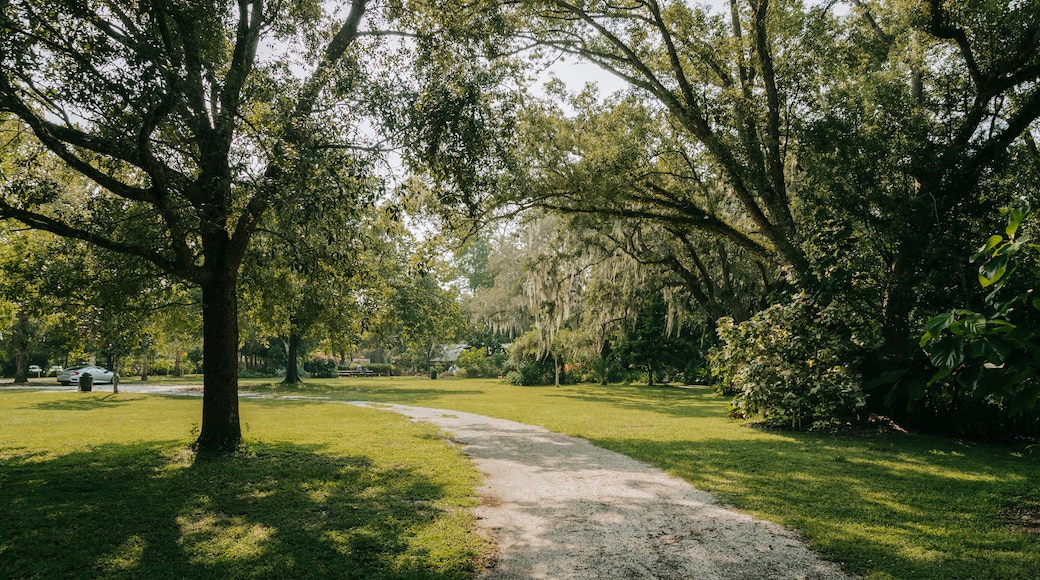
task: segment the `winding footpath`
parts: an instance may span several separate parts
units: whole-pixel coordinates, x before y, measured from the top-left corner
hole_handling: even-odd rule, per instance
[[[357,401],[352,404],[397,412],[419,421],[430,422],[446,430],[484,475],[483,505],[476,510],[479,522],[497,542],[497,561],[481,576],[488,580],[525,579],[672,579],[695,580],[730,579],[849,579],[835,564],[821,560],[792,533],[772,524],[723,508],[711,496],[656,468],[582,440],[520,423],[455,411]]]

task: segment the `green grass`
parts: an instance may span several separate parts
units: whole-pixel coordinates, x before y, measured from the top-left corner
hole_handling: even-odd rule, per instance
[[[1032,579],[1040,577],[1040,537],[1008,518],[1015,505],[1032,505],[1034,514],[1040,494],[1040,452],[922,436],[894,434],[867,436],[786,433],[756,429],[726,418],[727,400],[704,389],[633,386],[514,387],[497,381],[468,380],[366,379],[317,381],[293,390],[278,386],[258,387],[262,392],[308,394],[336,399],[384,401],[467,411],[515,420],[586,438],[594,443],[660,467],[746,511],[800,531],[822,555],[842,563],[847,570],[871,578],[1013,578]]]
[[[16,523],[0,522],[0,571],[11,561],[39,565],[53,554],[64,554],[85,533],[83,553],[40,576],[64,576],[68,570],[93,570],[92,575],[277,576],[312,558],[335,565],[371,553],[373,577],[465,575],[485,545],[475,536],[465,510],[475,475],[467,469],[459,481],[451,470],[460,458],[429,429],[404,422],[394,414],[330,404],[335,401],[368,400],[453,409],[511,419],[578,436],[665,469],[741,509],[800,531],[821,553],[866,578],[1040,578],[1040,538],[1020,524],[1032,517],[1040,500],[1040,452],[914,435],[851,436],[763,431],[726,418],[727,401],[705,389],[631,386],[514,387],[495,380],[441,380],[363,377],[309,382],[296,388],[252,383],[242,388],[268,397],[243,400],[242,415],[250,452],[227,465],[193,461],[184,451],[199,414],[199,401],[128,394],[0,392],[0,506],[18,505]],[[106,512],[101,538],[90,537],[83,523]],[[448,557],[434,550],[448,541],[465,545]],[[436,497],[431,504],[410,500],[417,489]],[[399,506],[391,517],[379,501]],[[312,398],[302,400],[277,398],[289,394]],[[364,472],[369,479],[339,478]],[[433,466],[426,457],[446,457]]]
[[[489,549],[489,541],[477,534],[470,508],[478,501],[473,495],[480,478],[471,465],[432,428],[391,414],[347,406],[287,401],[243,401],[241,410],[249,444],[232,458],[217,460],[194,457],[188,447],[201,412],[200,399],[124,394],[10,391],[0,393],[0,578],[329,578],[469,578]]]

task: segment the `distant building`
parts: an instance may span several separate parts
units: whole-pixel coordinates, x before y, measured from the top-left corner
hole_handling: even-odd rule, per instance
[[[431,357],[430,361],[436,363],[453,363],[457,361],[462,351],[468,348],[468,344],[462,343],[457,344],[437,345],[434,350],[434,356]]]

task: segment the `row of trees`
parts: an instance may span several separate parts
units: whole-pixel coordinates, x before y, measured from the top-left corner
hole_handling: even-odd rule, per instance
[[[0,288],[0,306],[5,323],[0,330],[0,373],[25,382],[29,364],[66,366],[91,359],[127,375],[202,373],[201,303],[197,291],[183,285],[171,285],[159,275],[131,264],[119,264],[120,256],[36,231],[16,228],[0,231],[0,268],[7,274]],[[314,260],[315,272],[284,261],[284,255],[265,256],[269,250],[259,243],[247,254],[247,265],[257,261],[256,270],[247,268],[240,290],[241,368],[270,376],[283,373],[285,383],[300,383],[300,362],[315,356],[334,358],[345,366],[354,352],[377,352],[404,368],[427,367],[441,341],[455,339],[465,326],[455,290],[441,285],[436,270],[420,272],[422,256],[413,252],[414,239],[397,224],[390,233],[385,230],[359,250],[360,257],[353,270],[334,270],[332,261]]]
[[[1040,22],[1036,1],[859,0],[806,4],[796,0],[729,0],[722,11],[678,1],[573,2],[567,1],[441,3],[436,1],[264,2],[145,3],[22,1],[5,3],[0,14],[0,112],[4,126],[1,217],[129,257],[128,267],[192,288],[202,305],[206,391],[199,447],[224,450],[240,440],[236,379],[241,295],[255,304],[259,327],[293,347],[314,324],[351,332],[348,320],[362,320],[390,337],[394,325],[378,324],[380,288],[393,288],[425,322],[444,310],[425,299],[442,291],[424,259],[409,264],[405,278],[363,267],[362,247],[379,247],[377,207],[396,220],[424,209],[440,217],[430,238],[466,240],[475,262],[512,251],[495,236],[473,237],[481,225],[510,216],[524,257],[492,275],[471,270],[468,301],[487,334],[501,343],[511,332],[538,360],[574,358],[567,353],[598,353],[604,371],[614,347],[650,319],[669,337],[691,337],[683,360],[703,361],[719,327],[734,328],[721,348],[747,352],[771,330],[756,313],[791,322],[787,338],[770,348],[806,354],[790,345],[814,343],[821,356],[769,355],[777,374],[857,385],[866,395],[847,399],[910,419],[938,419],[1007,402],[938,380],[918,344],[925,319],[952,308],[985,306],[969,258],[999,221],[999,210],[1036,194],[1040,165],[1034,134],[1040,111]],[[593,63],[628,83],[628,90],[604,98],[592,90],[570,95],[559,83],[535,93],[525,90],[532,67],[563,55]],[[808,422],[798,403],[746,409]],[[856,318],[827,325],[829,336],[817,339],[815,321],[836,311]],[[723,353],[715,369],[734,377],[748,361]],[[306,289],[330,280],[326,294],[309,297]],[[833,374],[805,371],[825,359]]]
[[[554,228],[559,236],[530,269],[528,315],[534,318],[542,350],[561,347],[561,328],[585,329],[587,355],[612,332],[607,326],[620,319],[634,325],[633,297],[657,292],[668,299],[665,326],[708,338],[723,335],[715,367],[742,409],[799,425],[882,412],[912,424],[970,429],[1035,429],[1036,386],[1030,372],[1005,373],[1001,387],[935,376],[937,357],[920,349],[927,319],[944,312],[984,309],[985,295],[971,257],[1004,222],[1000,211],[1036,202],[1040,173],[1036,136],[1040,105],[1040,6],[1035,2],[857,1],[810,4],[780,0],[733,0],[719,13],[683,2],[538,2],[518,36],[547,50],[592,62],[627,82],[630,90],[604,98],[591,90],[573,96],[559,87],[523,107],[514,144],[520,170],[510,176],[494,210],[528,209],[532,228]],[[810,404],[808,390],[839,393],[840,406]],[[763,406],[749,389],[774,390],[778,394]],[[1015,306],[1028,326],[1033,305],[1021,300]]]

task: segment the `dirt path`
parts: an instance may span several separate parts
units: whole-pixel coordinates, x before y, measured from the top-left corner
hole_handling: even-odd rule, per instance
[[[357,405],[389,410],[438,425],[451,434],[484,475],[485,482],[480,492],[485,501],[476,514],[498,544],[497,562],[482,576],[487,579],[720,579],[847,579],[835,564],[821,560],[791,533],[777,526],[719,506],[711,496],[662,471],[622,455],[595,446],[586,441],[520,423],[454,411],[354,401]]]

